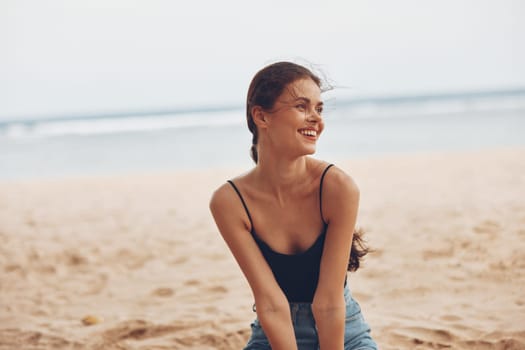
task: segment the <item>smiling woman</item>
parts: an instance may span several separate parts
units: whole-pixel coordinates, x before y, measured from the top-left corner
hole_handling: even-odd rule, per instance
[[[246,111],[248,127],[253,136],[252,140],[251,157],[257,164],[258,160],[258,147],[259,134],[254,117],[254,113],[260,113],[265,110],[267,116],[278,114],[285,109],[284,114],[292,108],[296,108],[298,112],[303,112],[302,118],[303,121],[311,100],[300,93],[311,93],[316,99],[316,108],[319,114],[322,112],[322,101],[320,101],[320,92],[321,80],[309,70],[299,65],[283,62],[279,62],[271,65],[262,70],[253,78],[248,90],[246,105]],[[281,96],[284,90],[286,92],[286,96]]]
[[[248,127],[253,136],[251,154],[256,164],[252,170],[229,181],[216,190],[211,199],[210,208],[220,231],[248,281],[253,293],[257,318],[252,324],[252,335],[245,349],[377,349],[376,345],[370,335],[370,330],[361,313],[359,305],[352,297],[347,281],[346,271],[358,269],[360,258],[367,254],[367,248],[362,244],[360,232],[354,232],[359,202],[359,190],[352,178],[340,169],[326,162],[309,157],[316,152],[316,143],[324,129],[321,79],[306,68],[290,62],[279,62],[264,68],[255,75],[249,87],[246,109]]]
[[[323,102],[321,100],[319,86],[312,80],[305,77],[295,81],[287,87],[269,110],[264,110],[261,106],[255,105],[250,114],[254,124],[266,130],[266,136],[253,145],[252,152],[258,155],[262,150],[272,153],[276,152],[281,154],[290,153],[291,158],[301,155],[302,153],[311,154],[315,152],[316,141],[324,128],[324,124],[321,115]]]

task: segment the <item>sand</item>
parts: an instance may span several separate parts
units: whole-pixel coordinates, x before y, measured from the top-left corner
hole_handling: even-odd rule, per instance
[[[249,325],[253,318],[251,293],[241,273],[217,231],[208,210],[208,200],[213,189],[243,169],[214,169],[209,171],[163,174],[137,174],[124,176],[7,182],[0,183],[0,349],[241,349],[249,335]],[[382,349],[525,349],[525,149],[495,149],[482,151],[379,156],[336,162],[354,177],[361,189],[361,204],[358,225],[366,230],[368,239],[375,252],[367,257],[363,268],[349,276],[351,288],[372,328],[372,333]]]

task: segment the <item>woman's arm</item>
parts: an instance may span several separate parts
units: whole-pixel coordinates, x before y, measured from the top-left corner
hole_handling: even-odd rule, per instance
[[[218,228],[244,274],[252,290],[255,300],[258,319],[273,349],[292,350],[297,348],[288,302],[286,297],[277,283],[271,270],[250,233],[250,226],[248,218],[237,196],[229,185],[225,184],[218,189],[213,195],[210,204],[210,208]]]
[[[344,349],[345,317],[345,303],[343,289],[350,253],[351,246],[357,215],[359,200],[359,190],[353,179],[339,169],[334,167],[326,175],[323,188],[322,208],[324,217],[328,225],[325,243],[322,256],[318,286],[315,293],[312,308],[318,331],[320,346],[320,350]]]

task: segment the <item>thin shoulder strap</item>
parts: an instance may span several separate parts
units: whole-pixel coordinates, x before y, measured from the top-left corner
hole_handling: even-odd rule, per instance
[[[323,216],[322,205],[322,194],[324,178],[327,172],[334,164],[329,164],[324,170],[321,176],[320,183],[319,194],[320,210],[321,218],[324,224],[326,224],[326,223]]]
[[[247,206],[240,192],[232,180],[227,180],[227,181],[233,188],[239,197],[245,210],[247,215],[249,219],[252,230],[253,230],[253,224],[251,216]]]

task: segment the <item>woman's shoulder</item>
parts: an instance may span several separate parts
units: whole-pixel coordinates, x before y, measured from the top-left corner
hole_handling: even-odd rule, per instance
[[[309,158],[310,167],[317,173],[325,174],[326,179],[331,182],[335,182],[339,184],[351,183],[353,180],[350,174],[345,170],[340,167],[336,164],[325,160],[314,158]]]
[[[308,159],[314,181],[317,181],[322,187],[322,192],[335,192],[342,191],[346,194],[352,192],[359,191],[356,183],[350,174],[345,170],[338,166],[338,165],[328,161],[314,158],[310,158]]]
[[[210,205],[214,203],[219,204],[230,200],[232,189],[230,184],[227,181],[222,184],[214,191],[213,192],[210,201]]]
[[[323,192],[331,193],[334,195],[342,195],[346,196],[349,194],[359,194],[359,188],[356,182],[352,176],[348,172],[337,165],[332,163],[322,161],[324,168],[323,172],[324,176],[323,181]]]
[[[239,178],[238,177],[233,179],[233,181],[229,180],[226,181],[213,192],[209,203],[209,207],[216,222],[219,227],[228,228],[224,231],[220,229],[221,233],[229,232],[236,227],[242,227],[249,231],[251,228],[251,220],[246,205],[239,189],[236,184]]]
[[[243,184],[248,173],[244,173],[223,182],[212,194],[210,201],[210,207],[220,207],[237,200],[240,194],[236,194],[235,192],[239,191],[239,184]]]
[[[328,224],[343,218],[347,217],[349,212],[356,211],[359,205],[360,191],[355,181],[346,171],[335,165],[329,168],[324,177],[322,185],[322,210],[324,218]]]

